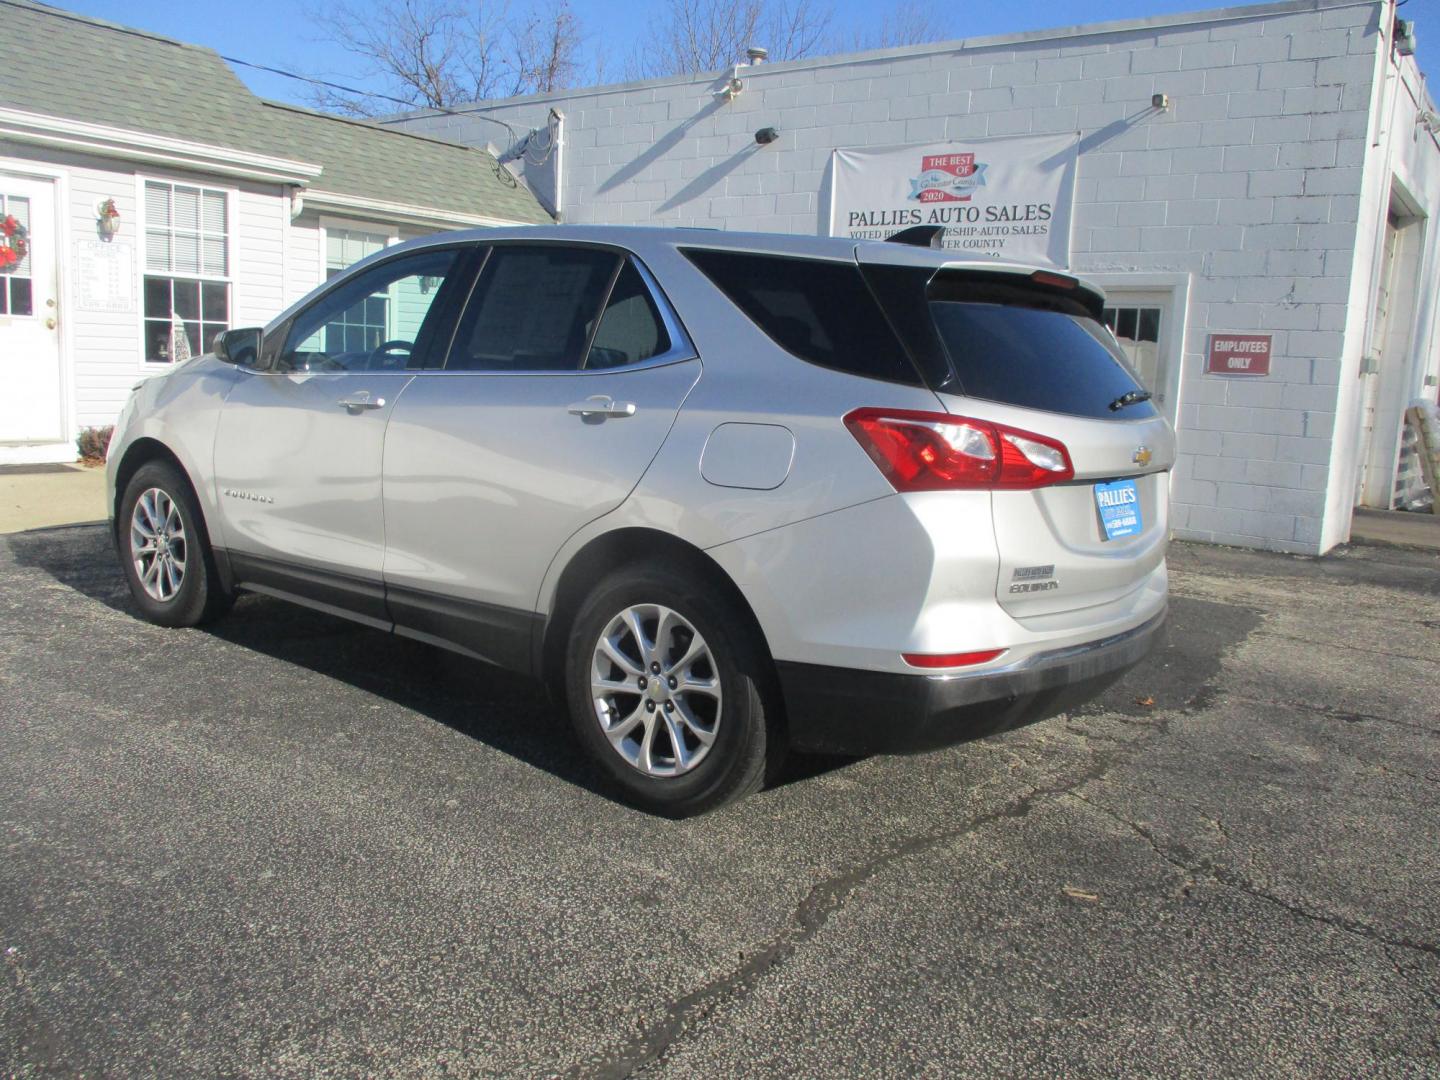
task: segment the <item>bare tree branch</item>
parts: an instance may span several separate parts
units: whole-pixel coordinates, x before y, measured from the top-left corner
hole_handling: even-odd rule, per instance
[[[854,31],[847,39],[837,40],[830,52],[860,51],[915,45],[945,40],[952,35],[951,19],[937,8],[933,0],[901,0],[870,29]]]
[[[640,41],[625,67],[628,78],[643,78],[717,72],[746,59],[746,49],[753,44],[767,47],[771,61],[793,60],[841,52],[919,44],[944,39],[950,32],[950,21],[936,6],[937,0],[900,0],[874,23],[866,30],[835,31],[835,15],[827,0],[664,0],[663,10]]]
[[[627,66],[627,74],[634,79],[718,71],[746,59],[746,49],[752,45],[766,46],[771,60],[802,59],[819,53],[833,21],[833,11],[824,0],[667,0],[662,11],[639,42]]]
[[[310,17],[323,34],[360,59],[362,77],[377,84],[377,93],[404,100],[419,108],[445,108],[491,98],[560,89],[577,84],[582,72],[583,29],[566,0],[540,0],[516,14],[505,0],[385,0],[361,8],[349,0],[322,0],[323,6],[311,10]],[[380,96],[315,87],[309,97],[319,107],[359,117],[395,111],[395,102]]]

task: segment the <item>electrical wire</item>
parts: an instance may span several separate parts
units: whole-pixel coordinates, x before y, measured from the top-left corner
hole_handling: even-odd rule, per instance
[[[313,76],[303,75],[269,65],[264,65],[220,53],[221,59],[229,63],[263,71],[298,81],[357,96],[380,99],[412,109],[416,108],[414,102],[381,92],[360,89]],[[513,143],[519,140],[520,136],[515,128],[509,123],[481,112],[456,110],[445,106],[429,105],[421,107],[426,110],[457,117],[471,117],[489,121],[506,129]]]
[[[228,63],[263,71],[298,81],[361,97],[367,97],[386,101],[411,109],[415,108],[414,102],[381,92],[363,90],[317,77],[304,75],[269,65],[261,64],[235,57],[219,54],[222,60]],[[14,0],[0,0],[0,5],[34,11],[38,6],[48,16],[91,26],[96,26],[96,20],[52,5],[41,0],[19,4]],[[522,138],[512,124],[478,111],[461,111],[443,106],[424,106],[428,110],[455,117],[471,117],[488,121],[504,128],[510,136],[510,146],[514,146]],[[103,28],[109,32],[182,46],[186,44],[142,29],[104,23]]]

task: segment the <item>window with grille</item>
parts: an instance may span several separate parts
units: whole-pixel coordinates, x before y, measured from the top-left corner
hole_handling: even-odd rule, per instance
[[[0,316],[33,316],[34,308],[31,261],[29,253],[30,200],[24,196],[10,195],[0,192],[0,227],[4,233],[4,240],[0,242],[6,249],[6,257],[0,263]]]
[[[379,293],[337,314],[327,326],[323,343],[312,343],[312,349],[331,353],[354,352],[372,349],[392,335],[388,332],[390,299],[386,293]],[[388,240],[384,235],[333,227],[326,227],[326,276],[328,280],[353,264],[384,249]]]
[[[1104,308],[1103,321],[1109,327],[1143,385],[1152,392],[1158,392],[1157,384],[1162,308],[1153,306],[1117,306]]]
[[[230,326],[230,269],[228,196],[227,192],[167,182],[147,181],[145,185],[145,271],[144,297],[145,361],[166,364],[209,351],[215,335]]]

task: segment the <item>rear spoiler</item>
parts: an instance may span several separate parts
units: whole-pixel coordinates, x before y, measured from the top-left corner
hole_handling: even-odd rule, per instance
[[[948,264],[939,268],[930,281],[929,293],[944,292],[952,299],[996,303],[1011,303],[1079,314],[1081,310],[1095,320],[1101,320],[1105,303],[1104,294],[1098,288],[1071,275],[1049,270],[1024,268],[989,269],[968,264],[961,266]]]
[[[905,256],[894,250],[892,257],[877,259],[880,264],[935,266],[934,284],[943,274],[956,284],[964,283],[974,286],[975,300],[990,299],[994,302],[1023,302],[1023,293],[1037,298],[1044,297],[1066,306],[1077,306],[1097,320],[1101,318],[1104,306],[1104,294],[1098,287],[1066,273],[1016,264],[999,263],[981,259],[943,262],[938,266],[918,251]],[[942,252],[946,227],[939,225],[916,225],[886,237],[884,243]],[[858,247],[856,261],[867,262]]]

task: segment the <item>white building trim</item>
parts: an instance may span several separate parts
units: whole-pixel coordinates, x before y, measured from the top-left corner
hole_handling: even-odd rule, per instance
[[[369,199],[364,197],[307,188],[304,192],[304,209],[323,212],[329,211],[342,215],[362,214],[376,216],[391,224],[443,229],[456,228],[512,226],[528,223],[519,221],[482,215],[464,214],[415,205]]]
[[[143,132],[0,107],[0,137],[19,142],[81,151],[101,156],[122,158],[129,162],[141,162],[265,182],[306,184],[322,173],[321,165],[193,142]]]

